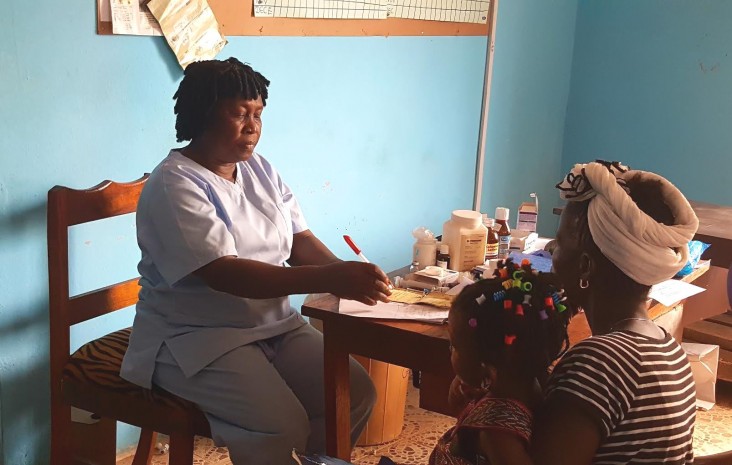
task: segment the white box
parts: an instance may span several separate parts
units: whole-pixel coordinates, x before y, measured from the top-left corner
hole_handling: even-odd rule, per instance
[[[509,250],[521,252],[528,251],[532,249],[538,237],[537,233],[525,230],[515,229],[511,231],[511,239],[509,245]]]
[[[685,342],[681,344],[686,353],[691,366],[693,376],[696,386],[696,402],[697,408],[704,410],[710,410],[714,405],[716,400],[715,393],[719,355],[719,346],[715,345]]]

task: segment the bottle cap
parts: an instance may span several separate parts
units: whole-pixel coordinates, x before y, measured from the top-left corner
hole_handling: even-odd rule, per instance
[[[439,250],[440,253],[445,255],[449,254],[449,245],[447,244],[441,244]]]
[[[496,210],[496,215],[495,213],[496,220],[504,220],[504,221],[509,219],[509,209],[504,207],[497,207]]]
[[[483,221],[484,226],[489,227],[494,227],[495,225],[495,219],[493,218],[485,217],[484,216]]]

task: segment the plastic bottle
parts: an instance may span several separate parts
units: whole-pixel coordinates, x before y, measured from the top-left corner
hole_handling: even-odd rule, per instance
[[[450,265],[449,244],[441,244],[438,250],[436,261],[436,265],[444,269],[450,269]]]
[[[420,270],[426,267],[435,265],[437,249],[437,242],[433,234],[430,230],[423,227],[417,227],[412,233],[416,240],[413,246],[413,253],[412,260],[418,262]]]
[[[485,262],[488,262],[489,260],[498,258],[499,252],[499,237],[497,231],[494,229],[495,225],[495,220],[491,218],[484,219],[484,224],[487,228],[487,238],[486,245]]]
[[[449,246],[451,269],[458,271],[471,271],[475,266],[483,264],[485,257],[485,251],[487,235],[487,229],[482,223],[482,218],[480,212],[469,210],[456,210],[452,212],[450,220],[444,223],[443,228],[442,243]]]
[[[499,245],[498,254],[498,258],[503,259],[508,257],[510,250],[511,231],[508,224],[509,216],[509,208],[499,207],[496,210],[496,225],[500,227],[498,231]]]

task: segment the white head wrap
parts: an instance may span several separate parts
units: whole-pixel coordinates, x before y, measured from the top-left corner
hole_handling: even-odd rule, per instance
[[[557,186],[563,199],[570,201],[582,201],[590,199],[588,214],[589,227],[593,240],[603,254],[624,273],[636,282],[650,286],[671,278],[686,264],[689,255],[688,242],[692,239],[698,228],[698,220],[688,201],[678,189],[666,179],[654,173],[630,169],[618,163],[594,162],[586,164],[577,164]],[[641,210],[627,193],[626,179],[637,178],[646,181],[660,181],[663,201],[669,207],[674,218],[674,225],[665,225],[656,221]]]

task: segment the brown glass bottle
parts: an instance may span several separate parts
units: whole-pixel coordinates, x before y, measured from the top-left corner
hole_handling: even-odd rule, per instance
[[[498,233],[499,242],[498,259],[504,259],[508,257],[510,251],[511,231],[508,224],[509,216],[509,208],[498,207],[496,210],[496,223],[499,227]]]
[[[484,224],[488,230],[487,234],[487,238],[485,260],[486,262],[491,259],[495,259],[498,258],[499,248],[499,237],[497,232],[494,228],[495,224],[495,220],[492,218],[487,218],[484,222]]]

